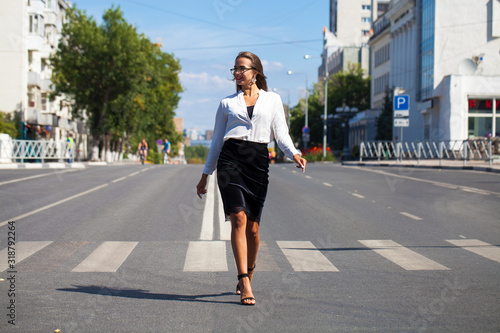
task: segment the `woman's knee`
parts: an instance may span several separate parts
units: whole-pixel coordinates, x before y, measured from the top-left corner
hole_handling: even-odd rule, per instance
[[[252,237],[255,238],[257,238],[259,234],[259,225],[258,223],[253,221],[249,221],[247,224],[247,234]]]
[[[237,229],[246,228],[247,226],[247,222],[246,213],[243,211],[240,212],[231,214],[231,219],[233,228]]]

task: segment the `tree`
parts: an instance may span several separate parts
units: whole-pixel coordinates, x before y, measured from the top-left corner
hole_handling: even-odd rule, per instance
[[[379,116],[377,119],[377,134],[374,140],[392,140],[393,128],[393,101],[392,103],[393,97],[392,90],[387,87],[385,93],[385,95],[381,114]]]
[[[0,111],[0,133],[4,133],[9,135],[11,138],[15,139],[19,137],[20,136],[20,132],[19,117],[12,117],[12,114],[3,112]]]
[[[98,26],[93,18],[74,7],[69,12],[69,21],[64,24],[58,52],[50,59],[53,69],[54,94],[66,94],[71,98],[73,116],[87,119],[94,147],[101,145],[105,152],[120,150],[125,139],[127,148],[135,136],[147,137],[150,145],[161,135],[171,134],[173,144],[180,140],[179,135],[174,135],[173,115],[179,99],[178,95],[182,90],[177,76],[181,66],[171,55],[161,52],[159,44],[153,44],[144,36],[139,34],[136,28],[126,22],[119,7],[105,11],[102,24]]]
[[[363,71],[359,65],[350,65],[348,71],[341,71],[331,76],[328,83],[328,115],[336,114],[335,109],[344,105],[351,107],[357,107],[359,111],[369,109],[370,105],[370,77],[363,77]],[[309,95],[308,104],[308,124],[310,128],[310,141],[309,146],[319,146],[323,144],[323,126],[324,104],[324,82],[316,84],[313,92]],[[290,132],[295,141],[301,141],[301,130],[304,125],[304,114],[303,107],[305,100],[301,99],[298,105],[291,109],[291,127]],[[334,141],[333,145],[335,149],[342,149],[343,145],[343,130],[339,123],[332,129],[334,132]],[[304,144],[300,142],[301,148]]]

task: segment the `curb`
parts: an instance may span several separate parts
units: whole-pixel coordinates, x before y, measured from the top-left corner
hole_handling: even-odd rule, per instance
[[[342,162],[342,166],[358,166],[381,167],[400,167],[411,168],[434,169],[459,170],[463,170],[478,171],[487,172],[500,173],[500,169],[498,168],[487,167],[477,166],[459,166],[441,165],[443,166],[435,165],[426,165],[404,164],[378,163],[353,162]]]
[[[87,167],[96,166],[116,166],[135,165],[139,165],[141,161],[132,161],[128,162],[75,162],[70,164],[68,163],[55,162],[53,163],[0,163],[0,170],[21,169],[83,169]]]
[[[9,163],[7,164],[0,164],[0,169],[84,169],[86,166],[82,163],[70,163],[72,164],[64,163]]]

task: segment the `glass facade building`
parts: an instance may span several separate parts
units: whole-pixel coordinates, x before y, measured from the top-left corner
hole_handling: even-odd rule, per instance
[[[420,60],[420,75],[418,95],[418,100],[425,100],[431,98],[434,87],[434,59],[435,27],[435,0],[420,0],[421,36],[419,52]]]

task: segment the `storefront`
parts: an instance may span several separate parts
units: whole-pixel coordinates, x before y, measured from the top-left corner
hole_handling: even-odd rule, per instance
[[[477,98],[469,97],[468,102],[468,137],[469,139],[477,137],[495,137],[500,136],[500,95],[499,97],[489,98]]]

